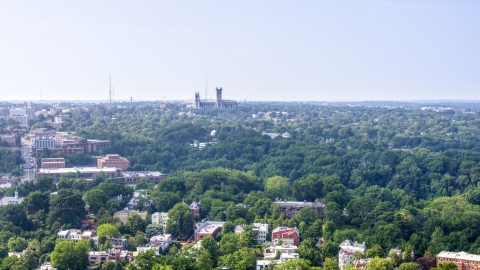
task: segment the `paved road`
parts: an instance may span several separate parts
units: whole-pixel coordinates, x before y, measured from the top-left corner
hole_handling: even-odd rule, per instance
[[[36,164],[35,159],[32,155],[31,149],[29,145],[25,144],[24,140],[22,138],[22,142],[20,148],[22,155],[23,160],[24,158],[25,164],[23,164],[23,169],[24,167],[22,178],[22,182],[24,181],[35,180],[35,174]]]

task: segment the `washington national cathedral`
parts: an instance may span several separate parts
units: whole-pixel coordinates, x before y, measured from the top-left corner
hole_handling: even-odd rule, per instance
[[[230,100],[223,100],[222,97],[222,90],[224,89],[216,87],[216,101],[212,101],[202,100],[200,99],[200,95],[197,91],[195,94],[195,108],[198,109],[214,109],[212,108],[227,109],[235,108],[238,106],[237,105],[236,101]]]

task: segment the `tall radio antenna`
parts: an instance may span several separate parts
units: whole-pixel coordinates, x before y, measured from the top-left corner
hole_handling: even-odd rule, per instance
[[[111,73],[109,77],[110,78],[109,91],[109,102],[112,103],[112,88],[111,77]]]
[[[206,85],[205,100],[209,99],[208,98],[208,78],[206,74]]]

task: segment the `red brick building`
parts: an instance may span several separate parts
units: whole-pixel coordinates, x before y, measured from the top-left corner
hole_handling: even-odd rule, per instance
[[[282,240],[282,242],[295,245],[297,246],[299,245],[300,235],[298,228],[294,227],[295,228],[282,227],[278,227],[272,231],[271,236],[271,242],[276,244],[279,240]]]
[[[200,202],[193,201],[190,205],[189,207],[191,211],[193,216],[196,217],[194,216],[199,216],[201,213],[201,206]]]
[[[194,235],[194,239],[195,241],[199,241],[205,237],[210,236],[214,237],[221,231],[223,226],[225,222],[206,221],[206,222],[202,224],[195,230]]]

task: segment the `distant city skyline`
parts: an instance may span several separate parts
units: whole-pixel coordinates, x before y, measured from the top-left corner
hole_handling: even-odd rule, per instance
[[[138,1],[74,1],[0,1],[0,101],[27,100],[35,101],[44,100],[84,100],[108,102],[110,73],[116,101],[172,100],[193,100],[197,90],[205,98],[205,78],[208,73],[209,98],[215,97],[215,87],[222,87],[228,99],[254,101],[276,101],[451,100],[480,100],[480,27],[480,1],[342,1],[190,1],[180,2]]]

